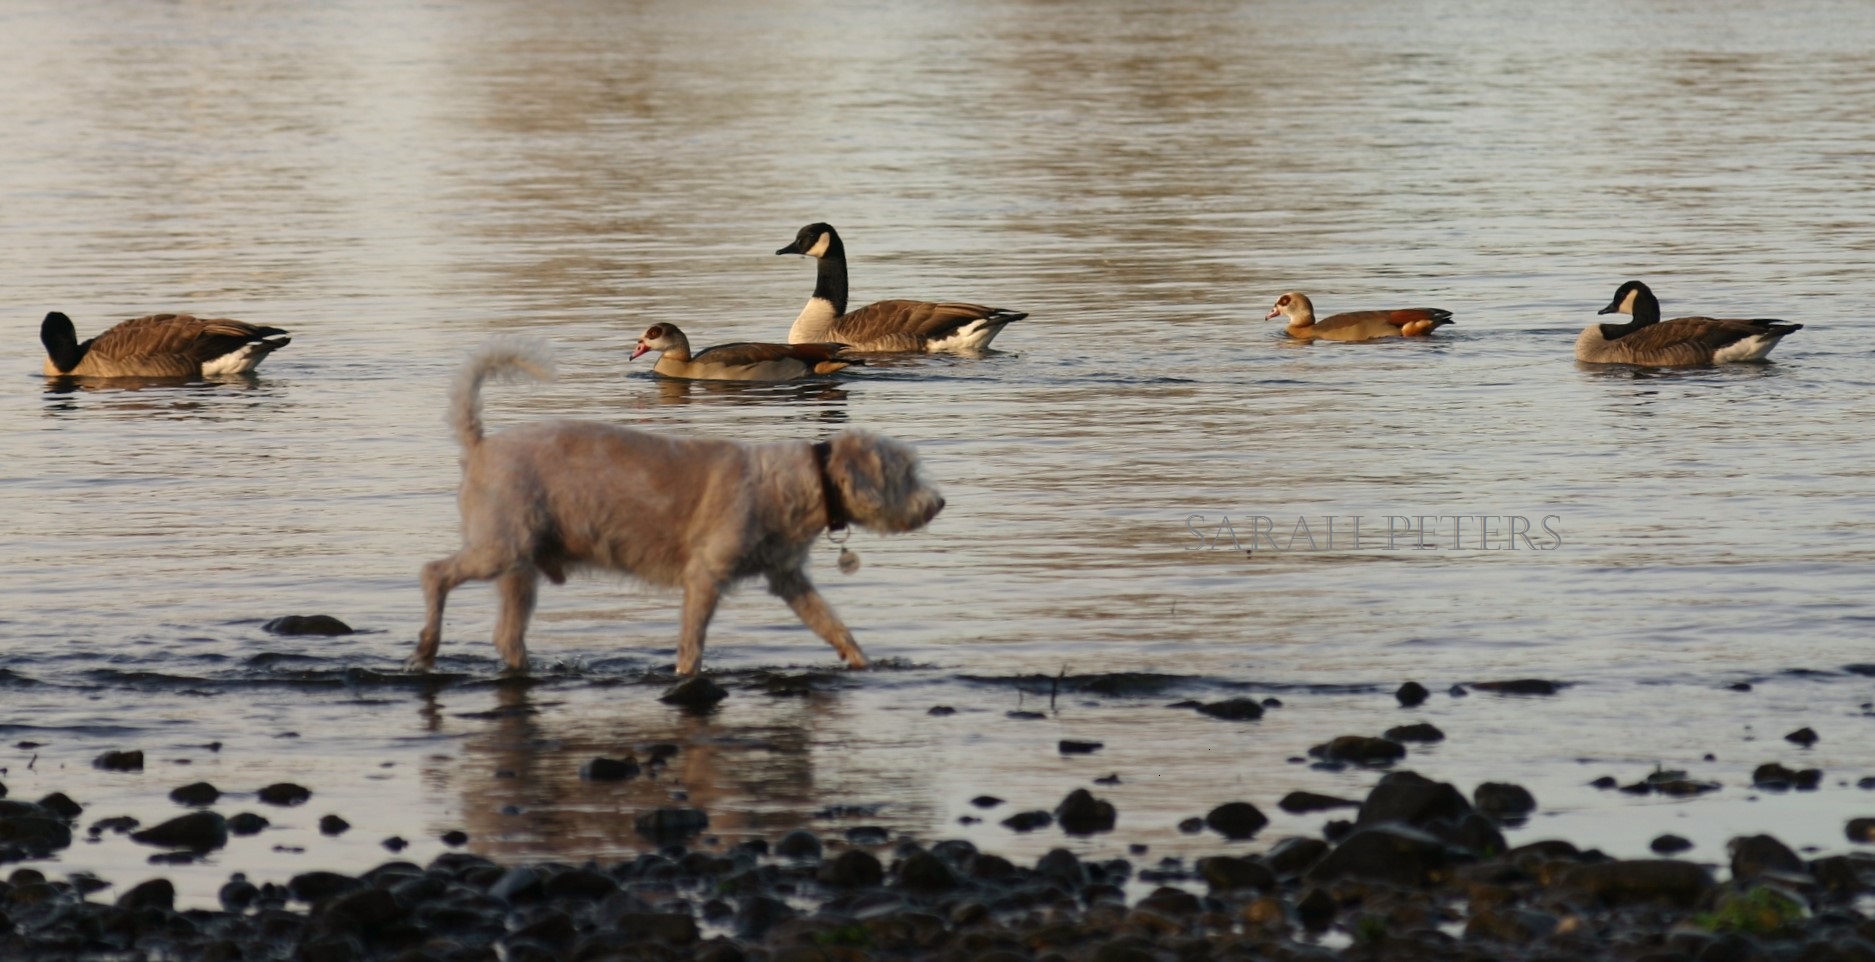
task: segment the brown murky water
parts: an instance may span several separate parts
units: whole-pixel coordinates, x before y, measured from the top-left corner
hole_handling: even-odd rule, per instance
[[[638,848],[631,817],[680,793],[709,811],[718,837],[870,824],[923,837],[960,833],[1010,855],[1150,843],[1154,858],[1222,844],[1179,834],[1177,820],[1243,798],[1276,818],[1251,849],[1320,823],[1275,810],[1290,788],[1355,796],[1376,776],[1294,763],[1312,743],[1425,718],[1450,736],[1406,763],[1465,787],[1500,778],[1532,786],[1544,811],[1513,839],[1559,834],[1629,855],[1669,828],[1717,860],[1729,835],[1771,829],[1793,843],[1842,848],[1841,819],[1875,804],[1853,781],[1875,771],[1871,578],[1871,251],[1875,249],[1875,13],[1852,2],[1766,6],[1309,3],[730,5],[569,3],[16,3],[0,14],[0,171],[13,390],[0,393],[0,778],[19,799],[66,790],[96,816],[168,817],[167,789],[202,778],[237,794],[286,778],[314,788],[313,801],[195,867],[156,868],[125,838],[76,845],[42,867],[130,881],[160,872],[203,899],[234,869],[262,878],[375,864],[393,833],[425,860],[451,827],[497,857],[608,857]],[[564,372],[556,386],[490,390],[493,423],[567,414],[688,433],[769,441],[861,425],[917,442],[951,506],[927,533],[854,539],[866,567],[845,578],[821,555],[820,581],[883,670],[850,676],[769,597],[747,590],[719,613],[708,663],[736,693],[714,716],[688,717],[656,702],[675,637],[675,599],[603,578],[545,591],[533,638],[538,684],[496,684],[488,591],[460,593],[437,679],[396,675],[421,619],[415,568],[453,548],[455,452],[440,420],[444,387],[464,353],[494,332],[550,336]],[[678,321],[701,342],[782,338],[813,283],[809,264],[770,253],[815,219],[843,229],[858,302],[893,296],[972,300],[1029,311],[987,357],[910,359],[813,386],[729,388],[658,383],[626,354],[649,322]],[[89,333],[150,310],[193,310],[291,328],[296,340],[248,382],[68,390],[41,381],[34,325],[56,308]],[[1806,324],[1765,366],[1669,373],[1584,370],[1570,359],[1574,335],[1627,277],[1650,280],[1669,312],[1782,317]],[[1442,305],[1459,321],[1431,342],[1300,346],[1261,319],[1279,292],[1300,288],[1324,310]],[[1121,827],[1110,836],[1015,835],[995,823],[1112,772]],[[1725,783],[1717,794],[1671,804],[1589,789],[1598,774],[1636,779],[1660,763]],[[681,747],[661,779],[602,786],[576,778],[580,762],[658,743]],[[337,640],[270,637],[260,623],[296,611],[332,613],[366,632]],[[1758,798],[1749,769],[1768,760],[1827,772],[1817,793]],[[1284,702],[1258,723],[1223,723],[1168,704],[1248,693]],[[1554,698],[1445,695],[1457,683],[1535,676],[1573,683]],[[1432,521],[1434,548],[1386,547],[1387,517],[1494,517],[1479,550],[1477,522]],[[96,773],[89,759],[114,747],[148,752],[143,774]],[[1437,692],[1421,711],[1398,711],[1389,693],[1411,677]],[[1058,754],[1064,736],[1105,742],[1091,757]],[[324,840],[313,823],[331,811],[356,827]],[[1823,740],[1801,752],[1779,736],[1806,724]]]

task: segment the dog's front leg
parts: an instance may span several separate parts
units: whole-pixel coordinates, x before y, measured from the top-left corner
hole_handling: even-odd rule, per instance
[[[829,643],[843,659],[849,668],[860,669],[868,666],[867,660],[850,632],[802,571],[771,573],[769,580],[771,591],[786,602],[804,624]]]
[[[708,624],[718,603],[722,588],[713,578],[693,578],[686,583],[677,656],[677,673],[687,676],[694,675],[700,671]]]

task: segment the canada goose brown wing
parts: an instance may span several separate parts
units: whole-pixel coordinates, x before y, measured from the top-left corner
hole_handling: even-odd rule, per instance
[[[848,343],[860,345],[898,335],[911,335],[927,340],[939,340],[975,322],[989,320],[1005,324],[1024,318],[1027,314],[976,304],[957,302],[942,303],[899,299],[876,302],[842,315],[834,321],[833,332]]]
[[[1683,317],[1655,323],[1625,334],[1608,343],[1614,349],[1612,357],[1635,363],[1677,366],[1711,364],[1719,352],[1744,339],[1775,333],[1779,336],[1796,328],[1776,329],[1778,322],[1766,320],[1756,321],[1699,317]]]
[[[253,341],[287,333],[281,329],[259,326],[236,320],[219,318],[199,318],[191,314],[165,314],[148,315],[118,324],[92,340],[88,351],[94,356],[119,361],[175,355],[189,358],[198,364],[235,352]]]

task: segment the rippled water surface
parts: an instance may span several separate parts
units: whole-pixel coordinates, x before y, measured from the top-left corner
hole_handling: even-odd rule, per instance
[[[1291,788],[1358,796],[1377,776],[1300,764],[1311,744],[1426,719],[1449,735],[1405,764],[1461,785],[1521,781],[1543,809],[1512,841],[1559,835],[1632,856],[1663,829],[1691,837],[1707,860],[1745,830],[1840,850],[1842,820],[1875,807],[1854,780],[1875,773],[1871,258],[1875,245],[1875,12],[1860,4],[1517,3],[821,4],[25,2],[0,11],[0,173],[11,389],[0,393],[0,778],[18,799],[64,790],[97,816],[168,817],[170,787],[207,779],[275,824],[192,867],[153,867],[127,838],[77,844],[41,867],[129,881],[163,872],[203,899],[234,869],[265,877],[375,865],[390,834],[427,859],[452,827],[496,857],[610,858],[641,848],[632,817],[684,792],[719,838],[872,824],[924,838],[960,833],[998,851],[1189,854],[1224,844],[1179,833],[1178,820],[1242,798],[1275,818],[1250,849],[1321,823],[1274,807]],[[491,423],[574,415],[683,434],[777,441],[861,425],[915,442],[950,506],[925,533],[852,539],[866,564],[846,577],[819,551],[819,580],[881,670],[851,675],[771,597],[744,590],[718,613],[707,663],[733,696],[704,718],[662,706],[676,631],[674,597],[605,577],[545,590],[532,635],[534,682],[500,682],[486,587],[457,594],[437,676],[399,674],[422,616],[415,569],[455,547],[456,451],[440,420],[445,386],[467,350],[500,331],[549,336],[563,371],[558,384],[490,388]],[[967,299],[1031,312],[984,357],[897,359],[827,383],[755,388],[659,383],[628,351],[648,323],[676,320],[699,342],[781,339],[814,283],[810,264],[771,253],[816,219],[843,230],[856,298]],[[129,387],[45,383],[34,328],[54,308],[89,334],[140,312],[186,310],[288,327],[296,340],[250,380]],[[1585,369],[1571,360],[1572,339],[1627,277],[1649,280],[1671,315],[1780,316],[1806,325],[1764,365],[1672,372]],[[1443,305],[1459,323],[1417,343],[1299,345],[1262,316],[1289,289],[1309,290],[1321,310]],[[996,823],[1111,773],[1119,830],[1089,839],[1013,834]],[[1592,777],[1640,778],[1659,764],[1725,785],[1690,802],[1596,792]],[[581,761],[677,744],[657,780],[581,782]],[[272,636],[260,625],[288,613],[331,613],[362,630],[337,640]],[[1748,774],[1768,760],[1827,772],[1816,793],[1757,794]],[[1259,722],[1221,722],[1170,704],[1250,694],[1282,701]],[[1530,676],[1570,683],[1553,697],[1447,694],[1452,686]],[[268,810],[249,793],[283,779],[314,789],[305,807]],[[1428,548],[1387,540],[1388,518],[1435,517]],[[141,775],[93,771],[93,756],[132,747],[148,753]],[[1435,691],[1420,710],[1399,710],[1391,692],[1410,677]],[[1092,756],[1059,755],[1062,737],[1104,742]],[[355,826],[334,840],[314,827],[329,812]],[[1780,736],[1805,725],[1822,740],[1802,751]]]

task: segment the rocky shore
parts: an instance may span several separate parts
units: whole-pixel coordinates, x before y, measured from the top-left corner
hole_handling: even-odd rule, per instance
[[[656,850],[619,863],[503,865],[464,851],[446,852],[425,865],[392,860],[355,876],[320,871],[259,883],[237,873],[221,888],[219,910],[177,908],[174,885],[161,877],[120,892],[92,876],[55,879],[33,863],[71,843],[73,831],[131,831],[129,820],[99,819],[82,830],[83,810],[58,793],[35,802],[0,797],[0,861],[20,863],[0,883],[0,960],[31,960],[357,960],[533,962],[696,959],[704,962],[865,962],[876,959],[1131,962],[1195,962],[1208,959],[1613,960],[1702,962],[1875,960],[1875,856],[1856,853],[1805,859],[1768,834],[1736,838],[1720,869],[1674,858],[1620,860],[1555,839],[1507,847],[1501,829],[1526,815],[1535,801],[1517,785],[1487,784],[1470,793],[1409,771],[1393,771],[1359,802],[1297,792],[1280,802],[1287,811],[1349,809],[1318,837],[1285,837],[1257,856],[1222,854],[1188,860],[1152,857],[1139,845],[1133,859],[1085,860],[1060,848],[1025,866],[957,839],[925,843],[857,830],[823,837],[804,831],[728,845],[710,835],[708,812],[682,806],[642,812],[636,828]],[[139,840],[187,862],[249,828],[205,808],[138,832]],[[1113,806],[1080,788],[1053,810],[1016,814],[1075,834],[1109,831]],[[1202,826],[1228,837],[1255,835],[1267,821],[1253,804],[1237,801],[1211,811]],[[1374,740],[1350,739],[1320,745],[1324,758],[1377,752]],[[199,805],[212,803],[211,788],[184,786]]]

